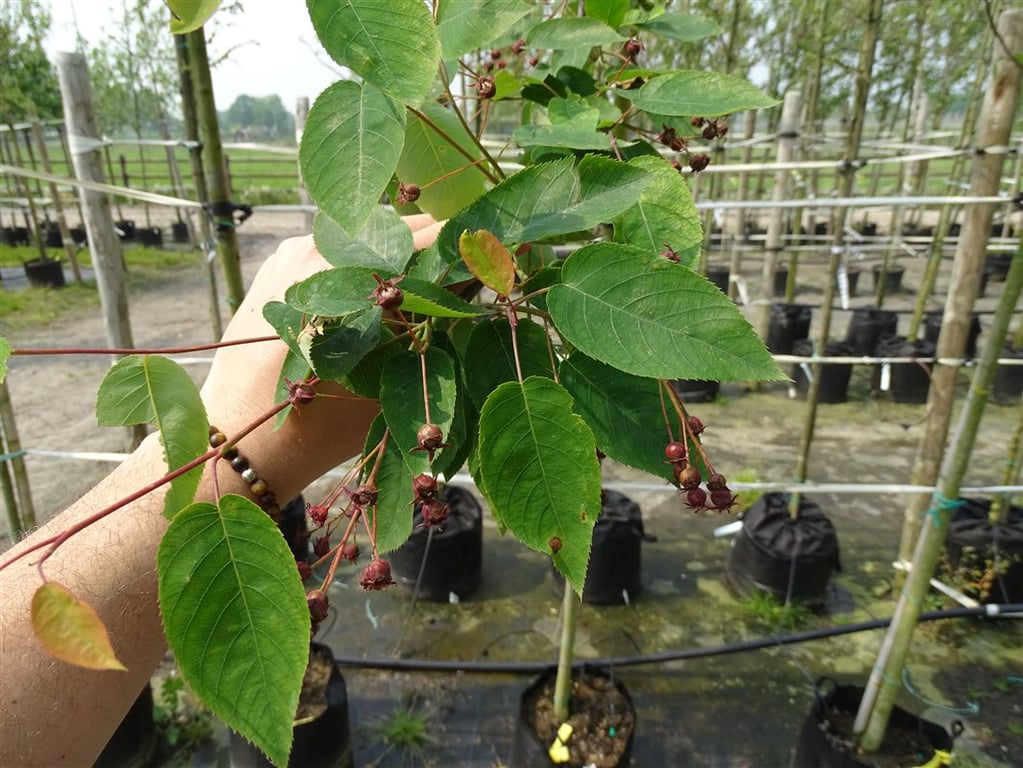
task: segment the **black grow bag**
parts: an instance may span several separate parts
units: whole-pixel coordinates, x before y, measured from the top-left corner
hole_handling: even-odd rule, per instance
[[[278,526],[296,560],[301,561],[308,561],[310,533],[308,527],[304,497],[300,494],[292,500],[281,509],[281,517]]]
[[[977,581],[987,569],[992,566],[993,581],[988,595],[972,594],[988,603],[1002,604],[1023,602],[1023,506],[1010,505],[1007,523],[993,525],[988,518],[991,505],[991,499],[967,498],[953,512],[945,545],[946,557],[953,572],[963,573],[969,581]]]
[[[812,316],[811,307],[807,305],[795,304],[772,304],[766,343],[769,350],[775,354],[791,354],[796,341],[808,337]]]
[[[1023,365],[999,365],[996,370],[991,389],[991,398],[993,402],[1002,405],[1012,405],[1019,402],[1023,391]],[[1005,341],[1000,357],[1008,359],[1018,359],[1023,358],[1023,347],[1017,348],[1013,347],[1011,341]]]
[[[614,490],[604,490],[602,508],[592,534],[592,544],[582,596],[583,602],[596,605],[610,605],[632,603],[641,592],[641,546],[643,541],[655,540],[645,535],[640,505],[627,496]],[[552,564],[552,570],[555,574],[555,582],[561,590],[564,581]]]
[[[414,591],[421,569],[422,575],[418,590],[418,597],[433,602],[448,602],[452,593],[461,600],[477,590],[481,581],[482,559],[482,508],[472,493],[460,487],[449,485],[442,490],[441,499],[450,506],[448,516],[443,525],[433,528],[428,551],[427,542],[432,528],[424,526],[419,504],[413,510],[413,531],[408,540],[389,557],[393,578],[404,587]]]
[[[854,309],[848,326],[845,341],[850,346],[851,354],[865,356],[873,355],[879,342],[882,338],[896,335],[898,318],[895,312],[888,310],[883,310],[870,307]]]
[[[63,287],[66,283],[62,263],[58,260],[49,258],[37,258],[24,262],[24,270],[29,283],[31,286],[56,288]]]
[[[153,765],[156,752],[156,728],[154,718],[154,702],[151,684],[147,683],[97,759],[94,768],[137,768]]]
[[[720,382],[714,381],[685,379],[672,381],[671,385],[678,397],[685,403],[711,402],[715,400],[720,390]]]
[[[789,494],[766,493],[741,515],[743,526],[732,542],[727,571],[729,581],[738,594],[747,595],[756,590],[767,592],[780,601],[790,601],[813,605],[824,604],[832,572],[841,572],[838,540],[834,527],[817,504],[804,497],[800,499],[798,516],[794,521],[788,513]]]
[[[857,759],[849,746],[839,743],[829,725],[829,718],[839,713],[849,717],[857,712],[865,689],[858,686],[836,684],[831,681],[818,681],[813,706],[801,729],[792,763],[795,768],[868,768],[871,764]],[[942,726],[914,715],[897,706],[892,709],[888,725],[889,734],[895,729],[920,734],[931,746],[931,754],[922,755],[913,765],[924,765],[934,756],[934,750],[942,750],[951,753],[955,738]],[[962,722],[956,721],[952,725],[954,735],[958,736],[963,730]]]
[[[926,403],[930,385],[930,371],[932,366],[930,362],[920,363],[908,362],[906,363],[890,363],[890,374],[887,388],[882,387],[896,403]],[[923,338],[911,343],[904,337],[897,336],[880,340],[877,346],[877,357],[911,357],[932,358],[935,353],[935,345]]]
[[[514,724],[512,751],[509,763],[510,768],[539,768],[560,766],[560,768],[582,768],[580,763],[566,763],[556,764],[549,757],[548,750],[551,745],[541,742],[531,725],[531,719],[528,704],[535,696],[538,690],[552,683],[556,675],[556,667],[552,667],[546,671],[524,691],[520,699],[518,715]],[[626,741],[621,759],[614,764],[619,768],[623,768],[630,765],[635,727],[635,707],[627,690],[620,681],[608,675],[605,671],[590,665],[573,669],[573,681],[586,677],[599,679],[604,684],[613,686],[625,699],[627,713],[622,712],[618,713],[608,712],[610,724],[613,728],[617,719],[630,714],[633,727],[629,729],[627,734],[621,735]]]
[[[820,384],[818,388],[818,403],[840,403],[846,401],[852,372],[852,365],[843,363],[824,363],[819,365]],[[794,365],[790,375],[794,382],[798,397],[805,398],[809,390],[810,382],[807,370],[811,363]],[[850,346],[843,342],[828,342],[822,356],[831,357],[851,356]],[[814,345],[810,339],[803,339],[796,342],[793,348],[793,354],[800,356],[812,356]]]
[[[329,646],[318,643],[311,643],[310,652],[329,656],[332,668],[326,691],[326,710],[310,721],[301,722],[294,727],[294,738],[288,764],[289,768],[353,768],[353,753],[349,719],[349,707],[345,681]],[[271,764],[257,748],[233,730],[230,734],[230,768],[270,768]]]
[[[943,310],[926,312],[923,325],[925,339],[937,345],[943,319]],[[972,358],[976,356],[977,340],[982,330],[978,314],[973,314],[969,328],[964,352],[967,358]]]

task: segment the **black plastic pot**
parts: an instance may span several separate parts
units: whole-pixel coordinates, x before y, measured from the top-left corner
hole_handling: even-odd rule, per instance
[[[991,401],[1001,405],[1012,405],[1018,403],[1023,395],[1023,365],[1000,365],[996,370],[991,390]],[[1006,341],[1003,346],[1001,357],[1009,359],[1018,359],[1023,358],[1023,347],[1015,348],[1010,341]]]
[[[778,296],[785,296],[788,278],[788,267],[780,266],[775,269],[773,280],[773,295]]]
[[[548,751],[552,744],[541,742],[532,725],[531,704],[545,688],[552,688],[557,669],[552,667],[541,675],[521,696],[519,710],[514,726],[512,752],[508,765],[512,768],[542,768],[568,765],[572,768],[587,764],[578,762],[556,763],[551,760]],[[635,707],[624,685],[601,669],[589,665],[573,670],[573,688],[581,680],[589,680],[596,686],[615,689],[624,699],[624,711],[607,710],[604,728],[615,731],[613,738],[625,740],[621,758],[612,764],[616,767],[630,766],[635,726]]]
[[[38,258],[24,262],[24,270],[30,285],[41,287],[50,287],[57,288],[62,287],[66,284],[62,265],[59,260]]]
[[[733,540],[728,562],[727,575],[731,585],[740,595],[748,595],[756,590],[768,592],[780,601],[819,605],[824,603],[832,572],[841,572],[838,540],[834,527],[816,503],[802,497],[799,504],[799,516],[793,520],[788,511],[789,495],[781,493],[766,493],[741,515],[743,527]]]
[[[345,681],[329,647],[318,643],[311,643],[310,654],[318,654],[329,658],[332,668],[326,693],[326,710],[310,721],[302,723],[294,727],[294,740],[288,763],[289,768],[353,768],[353,753],[349,719],[349,708]],[[272,765],[257,748],[238,734],[230,732],[230,768],[268,768]]]
[[[848,389],[852,372],[852,365],[841,363],[824,363],[819,366],[820,384],[818,391],[818,403],[844,403],[848,397]],[[795,383],[796,392],[800,397],[805,398],[809,389],[810,381],[804,365],[798,364],[793,366],[790,374]],[[827,344],[822,356],[832,357],[837,356],[851,356],[850,346],[846,343],[833,341]],[[808,339],[802,339],[794,343],[793,354],[801,356],[812,356],[814,343]]]
[[[281,518],[278,525],[296,561],[308,561],[310,534],[307,521],[304,497],[300,494],[281,508]]]
[[[772,304],[766,343],[769,350],[775,354],[791,354],[796,341],[808,338],[812,317],[812,311],[808,304]]]
[[[849,345],[852,355],[873,355],[881,338],[896,335],[898,318],[896,312],[869,307],[854,309],[848,326],[845,341]]]
[[[136,236],[139,242],[145,246],[163,248],[163,236],[162,229],[158,227],[147,227],[136,230]]]
[[[1023,506],[1010,505],[1006,523],[991,524],[988,517],[991,505],[991,499],[967,498],[953,513],[945,546],[946,558],[952,572],[962,574],[965,581],[983,583],[985,572],[990,570],[990,584],[989,588],[966,589],[967,593],[987,603],[1005,604],[1023,602]]]
[[[876,222],[864,221],[857,225],[857,230],[863,235],[869,237],[875,237],[878,233],[878,227]]]
[[[730,269],[727,265],[708,265],[706,269],[706,278],[727,295],[729,289]]]
[[[868,768],[872,764],[856,758],[853,748],[844,746],[830,725],[830,719],[840,712],[846,717],[856,714],[865,688],[849,685],[840,685],[828,680],[820,680],[817,684],[813,706],[801,729],[792,765],[801,768]],[[920,718],[899,707],[893,707],[888,724],[889,733],[896,729],[920,735],[930,745],[931,753],[914,760],[913,765],[924,765],[934,756],[934,750],[952,752],[954,740],[963,730],[962,722],[956,721],[952,724],[952,733],[936,723]]]
[[[938,310],[925,313],[923,326],[925,339],[937,345],[943,319],[943,310]],[[973,358],[976,354],[977,340],[982,329],[978,315],[973,314],[968,334],[965,352],[966,357]]]
[[[120,220],[115,222],[115,227],[117,228],[119,236],[122,240],[130,241],[135,239],[136,231],[135,220]]]
[[[890,363],[890,375],[887,392],[894,401],[900,403],[926,403],[930,384],[930,363]],[[876,352],[878,357],[909,357],[932,358],[936,352],[934,343],[921,338],[911,344],[903,336],[883,338],[878,344]]]
[[[29,231],[27,227],[21,227],[15,226],[13,227],[4,227],[2,232],[3,236],[3,242],[8,245],[15,246],[21,245],[26,246],[30,245]]]
[[[188,228],[185,222],[181,221],[172,222],[172,240],[176,243],[187,243],[189,238]]]
[[[890,263],[885,271],[884,280],[884,290],[886,294],[899,292],[902,288],[902,281],[905,270],[903,266]],[[875,290],[877,290],[881,280],[881,265],[877,264],[872,267],[872,272]]]
[[[397,583],[414,591],[422,569],[422,577],[419,581],[418,597],[433,602],[449,602],[453,593],[460,601],[477,590],[481,582],[482,562],[482,508],[472,493],[460,487],[447,485],[442,492],[442,498],[449,506],[448,517],[442,526],[432,529],[432,537],[426,550],[431,528],[424,526],[419,505],[413,510],[413,530],[409,539],[389,557],[392,574]]]
[[[670,383],[681,401],[688,403],[709,402],[715,401],[720,389],[720,383],[716,381],[694,380],[675,380]]]
[[[856,295],[860,274],[861,274],[859,269],[850,268],[846,270],[848,292],[848,296],[852,297]]]
[[[70,230],[71,239],[76,245],[82,247],[87,245],[87,234],[84,227],[72,227]]]
[[[154,718],[154,701],[151,685],[147,683],[94,764],[94,768],[140,768],[153,765],[156,754],[156,730]]]

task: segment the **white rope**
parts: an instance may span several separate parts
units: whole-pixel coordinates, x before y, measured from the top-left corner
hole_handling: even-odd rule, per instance
[[[851,208],[870,207],[888,207],[892,205],[925,206],[991,204],[997,205],[1016,204],[1015,198],[996,196],[913,196],[911,197],[851,197],[819,198],[815,201],[801,200],[786,200],[782,201],[766,200],[740,201],[696,201],[696,207],[703,210],[726,209],[750,209],[754,208],[769,209],[783,209],[802,208],[810,210],[823,210],[839,207]]]
[[[226,143],[222,145],[226,149],[231,149],[260,151],[272,154],[276,154],[297,157],[299,151],[297,147],[293,147],[274,145],[269,145],[247,142],[240,142],[238,143]]]

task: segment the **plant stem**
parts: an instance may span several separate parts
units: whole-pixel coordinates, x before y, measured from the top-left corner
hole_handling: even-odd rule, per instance
[[[1010,440],[1002,481],[1002,485],[1011,485],[1018,475],[1023,464],[1023,400],[1018,409],[1018,421]],[[1008,491],[994,495],[989,511],[988,519],[991,525],[1004,525],[1008,523],[1011,495]]]
[[[191,346],[147,349],[143,348],[64,348],[44,349],[32,348],[12,349],[10,355],[15,356],[79,355],[130,355],[153,354],[169,355],[211,350],[252,343],[260,343],[278,340],[280,337],[276,335],[257,337]]]
[[[554,717],[559,724],[567,720],[570,712],[570,705],[572,682],[572,668],[574,653],[574,643],[576,624],[577,599],[569,583],[566,578],[562,607],[562,624],[554,696]]]

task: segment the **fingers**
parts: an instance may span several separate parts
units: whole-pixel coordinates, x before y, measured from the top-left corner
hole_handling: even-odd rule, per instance
[[[415,250],[421,250],[430,246],[435,242],[441,230],[446,222],[443,221],[439,222],[434,222],[419,230],[413,230],[413,240]]]

